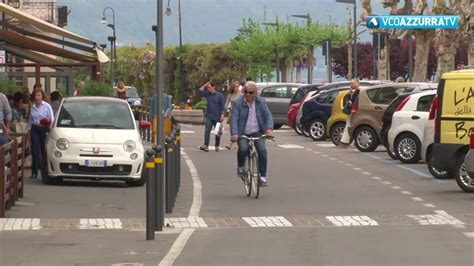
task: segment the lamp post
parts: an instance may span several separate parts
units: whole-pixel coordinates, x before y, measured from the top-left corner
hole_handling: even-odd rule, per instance
[[[309,45],[308,48],[308,53],[307,57],[308,63],[308,84],[312,84],[312,65],[313,49],[312,45]],[[307,20],[307,25],[308,29],[310,29],[312,21],[310,14],[309,13],[306,15],[292,15],[293,17],[302,18]]]
[[[109,36],[108,39],[111,43],[111,58],[112,56],[111,63],[111,82],[113,87],[114,85],[114,69],[116,61],[116,41],[115,20],[115,12],[113,8],[111,7],[105,7],[103,11],[103,15],[100,21],[103,24],[113,29],[113,36]],[[107,19],[105,14],[107,10],[111,10],[112,12],[112,23],[107,24]]]
[[[353,60],[354,64],[353,73],[353,78],[357,78],[358,76],[358,68],[357,49],[357,12],[357,8],[356,0],[336,0],[336,2],[340,3],[353,4],[354,6],[353,18],[354,20],[353,39],[354,39],[353,52]]]
[[[179,83],[178,98],[180,104],[184,99],[184,76],[183,72],[182,45],[182,26],[181,5],[181,0],[178,0],[178,11],[179,31],[179,53],[178,57],[179,71]],[[172,11],[168,0],[168,4],[167,8],[165,12],[165,15],[170,16],[172,15]]]
[[[103,65],[105,64],[101,64],[101,81],[104,82],[105,82],[105,73]],[[105,50],[107,46],[106,44],[102,44],[98,45],[103,49],[101,50]]]
[[[280,66],[279,49],[278,45],[277,43],[276,50],[276,68],[277,82],[280,82]],[[279,31],[279,24],[278,20],[274,23],[261,23],[264,25],[269,26],[276,27],[276,31],[278,35]]]

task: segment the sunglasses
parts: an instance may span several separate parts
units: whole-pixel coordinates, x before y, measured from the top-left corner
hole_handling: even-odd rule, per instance
[[[250,91],[244,90],[244,93],[247,94],[251,95],[254,94],[254,91]]]

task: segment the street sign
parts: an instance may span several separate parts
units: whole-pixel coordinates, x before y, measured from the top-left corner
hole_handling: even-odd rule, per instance
[[[1,65],[2,64],[6,63],[6,54],[4,50],[0,50],[0,72],[6,72],[6,70],[5,66]]]

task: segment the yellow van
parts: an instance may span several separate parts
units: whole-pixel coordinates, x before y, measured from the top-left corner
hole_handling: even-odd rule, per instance
[[[348,100],[349,90],[341,91],[334,101],[332,106],[331,115],[328,120],[327,125],[327,134],[331,139],[331,140],[337,147],[342,136],[343,131],[345,127],[346,121],[348,119],[348,115],[343,112],[344,105]]]
[[[459,186],[466,192],[474,192],[474,177],[468,174],[465,167],[464,160],[469,148],[470,135],[474,128],[474,69],[449,72],[443,74],[437,90],[437,97],[433,104],[433,116],[435,116],[435,132],[431,164],[437,169],[441,169],[453,174]]]

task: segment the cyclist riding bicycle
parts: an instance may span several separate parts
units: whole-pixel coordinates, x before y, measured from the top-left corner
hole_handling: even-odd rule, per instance
[[[248,140],[238,137],[244,135],[251,137],[259,137],[264,134],[269,137],[273,137],[273,119],[266,102],[264,98],[257,96],[258,91],[256,83],[252,81],[249,81],[245,83],[243,90],[243,96],[232,102],[231,140],[234,142],[238,142],[238,147],[239,147],[237,155],[238,166],[237,173],[240,178],[243,178],[245,174],[244,170],[245,158],[249,149],[248,144]],[[259,170],[261,178],[261,186],[268,186],[267,167],[267,153],[265,145],[265,138],[260,138],[254,143],[257,151],[258,157]]]

